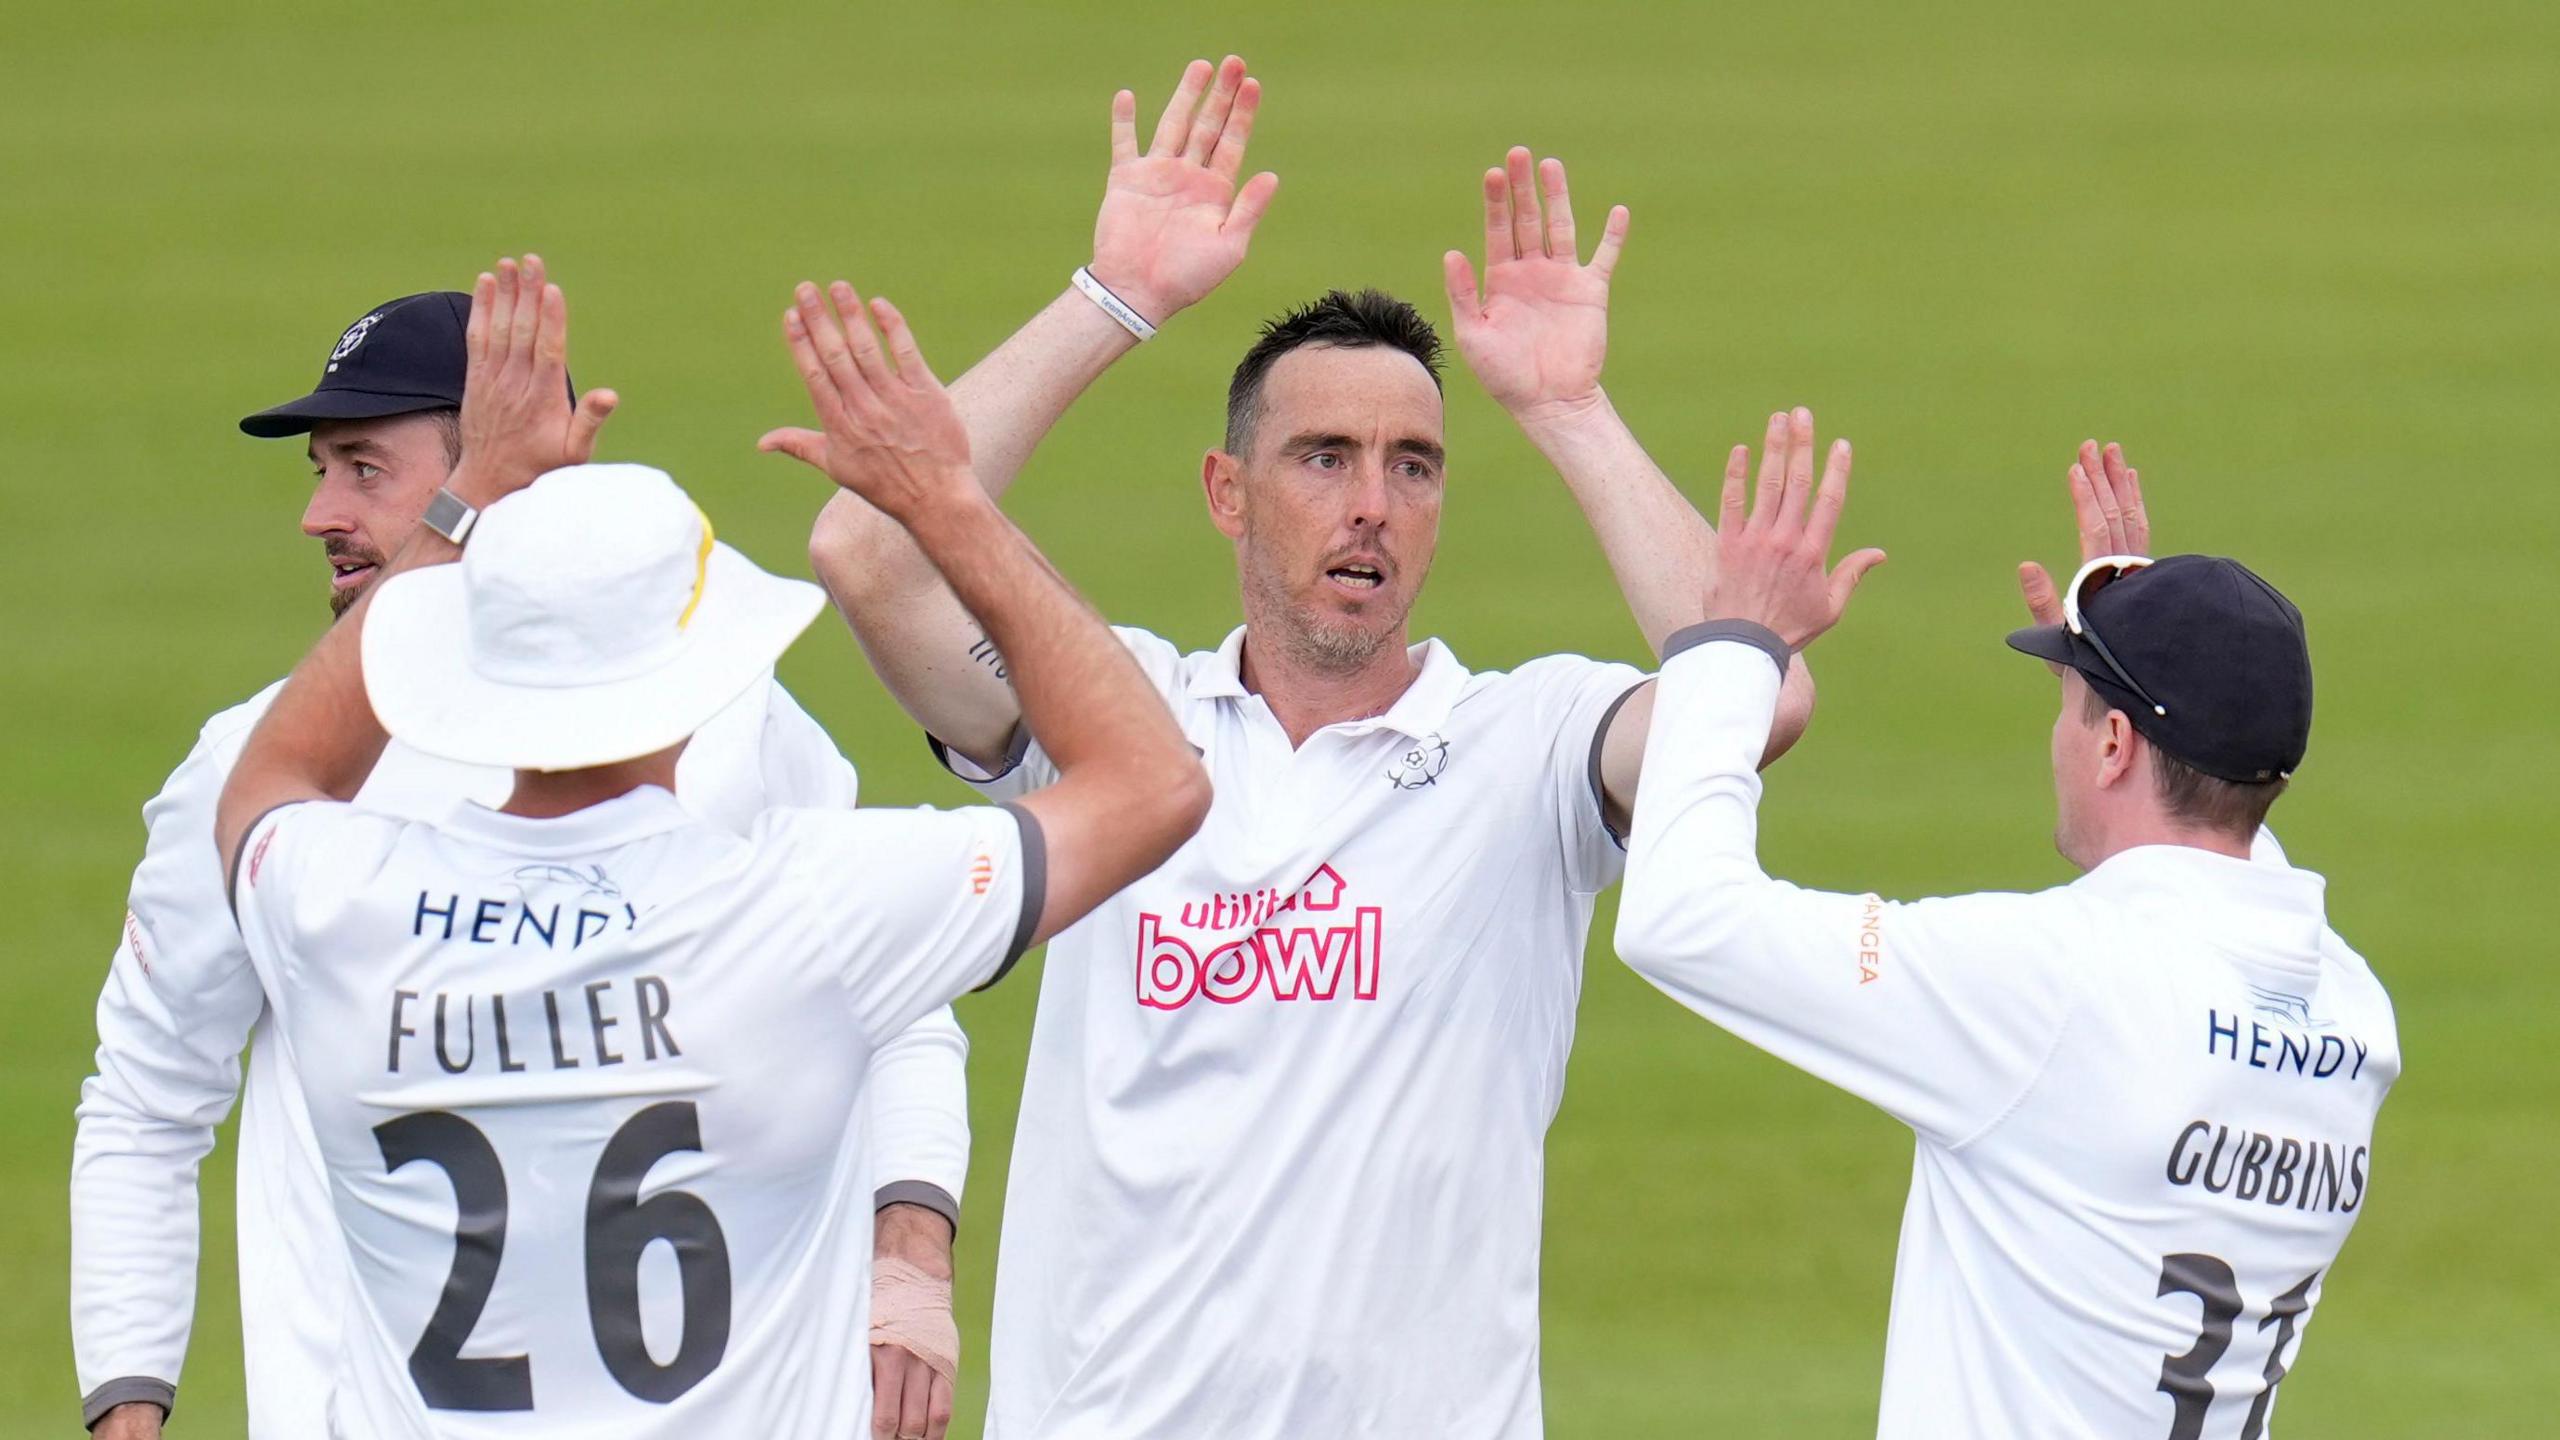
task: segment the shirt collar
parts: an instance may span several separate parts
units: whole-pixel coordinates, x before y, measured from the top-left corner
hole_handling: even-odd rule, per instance
[[[446,833],[509,852],[536,855],[569,855],[609,850],[692,822],[694,818],[664,786],[644,785],[611,799],[559,817],[536,818],[511,815],[469,800],[456,805],[439,828]]]
[[[2141,845],[2111,857],[2076,881],[2073,886],[2121,901],[2162,903],[2193,919],[2197,933],[2214,947],[2244,962],[2317,977],[2326,929],[2324,877],[2280,862],[2242,859],[2184,845]]]
[[[1420,739],[1442,731],[1471,674],[1442,641],[1435,637],[1408,648],[1408,654],[1418,663],[1419,673],[1384,714],[1327,727],[1357,733],[1384,727]],[[1241,664],[1247,629],[1241,625],[1232,631],[1215,651],[1191,657],[1186,674],[1185,694],[1194,699],[1241,699],[1250,694],[1241,679]]]

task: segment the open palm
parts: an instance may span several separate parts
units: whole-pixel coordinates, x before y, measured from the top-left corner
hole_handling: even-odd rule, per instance
[[[1124,90],[1113,97],[1112,164],[1095,230],[1092,274],[1144,317],[1157,324],[1206,295],[1242,264],[1254,229],[1277,187],[1277,176],[1266,172],[1240,185],[1238,181],[1260,100],[1260,83],[1246,74],[1244,61],[1232,56],[1214,70],[1205,60],[1193,62],[1164,112],[1149,148],[1141,153],[1135,138],[1135,96]]]
[[[1514,414],[1585,403],[1597,395],[1606,351],[1609,284],[1629,224],[1625,207],[1614,208],[1590,264],[1580,264],[1563,164],[1551,158],[1538,167],[1544,186],[1545,216],[1531,187],[1530,154],[1524,147],[1510,152],[1505,169],[1488,170],[1485,180],[1487,260],[1480,297],[1474,273],[1462,253],[1450,252],[1444,262],[1459,352],[1490,394]]]

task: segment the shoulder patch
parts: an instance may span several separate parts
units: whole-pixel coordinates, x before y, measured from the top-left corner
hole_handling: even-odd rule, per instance
[[[269,822],[250,853],[246,875],[247,883],[253,886],[257,883],[264,858],[276,834],[276,826]]]

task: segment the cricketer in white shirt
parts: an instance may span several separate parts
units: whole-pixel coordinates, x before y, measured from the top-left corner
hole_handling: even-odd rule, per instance
[[[991,1356],[990,1436],[1537,1435],[1541,1430],[1538,1311],[1544,1135],[1560,1102],[1595,895],[1617,879],[1622,855],[1603,822],[1594,751],[1606,718],[1645,677],[1633,667],[1555,655],[1506,673],[1471,673],[1436,639],[1414,648],[1421,674],[1383,715],[1321,728],[1295,749],[1263,700],[1240,683],[1241,627],[1218,650],[1185,656],[1156,635],[1119,630],[1209,768],[1216,797],[1206,824],[1172,859],[1053,940],[1047,953],[1013,1157],[1006,1208]],[[985,794],[1031,794],[1055,776],[1036,744]]]
[[[193,750],[144,812],[149,837],[98,1008],[97,1074],[84,1087],[72,1170],[72,1340],[86,1418],[93,1427],[116,1405],[164,1411],[173,1404],[196,1298],[198,1168],[233,1101],[240,1102],[237,1221],[248,1425],[256,1440],[301,1440],[318,1432],[343,1314],[344,1266],[308,1239],[329,1225],[325,1184],[308,1118],[224,897],[212,843],[214,806],[246,739],[283,682],[207,721]],[[314,393],[243,419],[240,429],[259,438],[307,437],[317,480],[302,529],[323,542],[335,573],[333,606],[348,607],[399,546],[455,463],[454,443],[420,411],[459,404],[466,381],[468,295],[430,291],[377,305],[335,340]],[[689,810],[740,834],[767,806],[852,807],[856,775],[827,736],[768,675],[705,725],[678,765],[676,785]],[[880,1200],[930,1208],[955,1221],[968,1158],[964,1035],[947,1012],[932,1013],[877,1052],[869,1086]],[[500,805],[512,785],[507,770],[438,761],[394,741],[360,792],[366,807],[423,819],[439,819],[458,798]],[[917,1349],[893,1303],[874,1308],[891,1344]]]
[[[2290,866],[2268,837],[2250,859],[2185,843],[2136,843],[2095,861],[2075,883],[2033,894],[1978,894],[1905,903],[1807,890],[1766,876],[1755,857],[1760,755],[1777,703],[1784,641],[1762,630],[1769,654],[1719,624],[1673,639],[1661,669],[1615,942],[1627,963],[1681,1003],[1749,1042],[1884,1109],[1916,1132],[1913,1180],[1900,1235],[1878,1430],[1881,1440],[2085,1436],[2260,1440],[2332,1265],[2370,1194],[2374,1119],[2401,1065],[2390,1001],[2370,969],[2325,923],[2322,877]],[[2163,715],[2229,714],[2254,682],[2175,691],[2169,662],[2202,628],[2161,621],[2153,650],[2126,661],[2168,700]],[[2059,778],[2078,754],[2067,738],[2086,681],[2067,671],[2055,763]],[[2187,555],[2160,564],[2234,593],[2238,566]],[[1751,564],[1729,494],[1721,582],[1732,585]],[[2116,650],[2127,654],[2144,602],[2129,600],[2110,619]],[[2270,650],[2300,661],[2300,735],[2308,736],[2308,658],[2280,635]],[[2073,815],[2080,782],[2062,779],[2065,851],[2078,854]],[[2215,626],[2218,647],[2248,644],[2236,627]],[[2149,790],[2151,774],[2128,770],[2117,781]]]
[[[198,1258],[197,1169],[235,1097],[241,1105],[236,1197],[243,1342],[250,1434],[284,1440],[321,1434],[333,1360],[344,1328],[346,1268],[337,1249],[310,1243],[334,1224],[319,1151],[295,1075],[225,900],[213,843],[213,806],[250,730],[282,681],[208,720],[194,749],[144,811],[149,841],[132,883],[124,929],[99,1001],[97,1071],[83,1086],[73,1166],[73,1342],[87,1419],[130,1400],[172,1404],[192,1326]],[[955,1218],[967,1171],[966,1037],[947,1009],[936,1009],[876,1049],[868,1070],[873,1174],[854,1186],[880,1203],[915,1202]],[[832,739],[770,678],[741,695],[698,733],[678,763],[678,792],[688,811],[739,835],[768,807],[853,808],[858,778]],[[363,808],[418,819],[440,819],[457,801],[502,804],[513,780],[508,771],[435,759],[393,741],[358,797]]]
[[[1269,323],[1233,371],[1221,444],[1198,462],[1208,519],[1234,554],[1244,626],[1216,651],[1191,655],[1144,631],[1120,632],[1216,780],[1207,826],[1167,863],[1056,939],[1043,976],[998,1264],[987,1433],[996,1440],[1106,1440],[1159,1435],[1280,1440],[1312,1435],[1532,1437],[1542,1432],[1537,1309],[1544,1138],[1561,1094],[1594,894],[1614,881],[1621,854],[1605,823],[1633,798],[1650,695],[1637,668],[1562,655],[1477,675],[1408,622],[1435,555],[1443,502],[1500,504],[1448,463],[1438,330],[1411,306],[1374,291],[1335,291]],[[1443,265],[1456,348],[1577,501],[1649,643],[1696,619],[1715,538],[1600,389],[1612,273],[1630,222],[1615,208],[1582,262],[1562,163],[1520,148],[1484,176],[1484,272],[1453,255]],[[1191,64],[1143,152],[1129,94],[1114,100],[1111,165],[1086,281],[1077,283],[954,385],[980,480],[997,496],[1083,387],[1234,270],[1277,182],[1242,163],[1260,92],[1241,58]],[[887,686],[965,775],[1002,772],[987,793],[1046,795],[1042,751],[1025,747],[1006,670],[1024,658],[982,637],[893,526],[840,499],[819,520],[811,557]]]
[[[668,792],[647,787],[562,818],[525,820],[466,801],[432,824],[330,803],[286,805],[249,831],[236,894],[249,952],[275,1004],[274,1035],[295,1065],[337,1199],[336,1221],[304,1244],[344,1244],[357,1281],[340,1340],[330,1435],[363,1436],[856,1435],[869,1415],[870,1120],[860,1100],[875,1049],[932,1009],[998,975],[1029,939],[1041,885],[1012,812],[769,810],[743,836],[693,815]]]
[[[375,586],[311,649],[247,740],[218,801],[214,839],[243,935],[302,1085],[355,1280],[331,1405],[332,1433],[368,1437],[859,1435],[872,1428],[872,1370],[857,1359],[870,1311],[873,1229],[863,1092],[870,1050],[1160,863],[1199,826],[1209,783],[1135,663],[982,491],[959,419],[893,306],[803,284],[784,334],[826,430],[800,433],[799,454],[904,528],[995,642],[1019,653],[1023,717],[1059,759],[1060,783],[1022,805],[951,812],[769,810],[741,837],[695,817],[672,798],[680,753],[735,697],[756,687],[825,602],[818,587],[769,575],[714,538],[708,517],[660,471],[586,462],[613,395],[567,396],[565,300],[533,256],[478,277],[458,463],[436,505]],[[394,732],[419,751],[515,772],[504,812],[465,804],[437,823],[372,814],[350,805]],[[879,1433],[938,1434],[948,1413],[909,1384]]]

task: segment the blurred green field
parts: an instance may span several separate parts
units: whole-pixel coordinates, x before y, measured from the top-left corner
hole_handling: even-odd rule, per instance
[[[1085,257],[1113,87],[1135,86],[1150,116],[1185,58],[1240,50],[1269,92],[1255,157],[1286,182],[1244,273],[1098,387],[1030,467],[1014,511],[1109,614],[1208,645],[1236,615],[1229,561],[1199,512],[1195,458],[1216,436],[1224,377],[1258,317],[1331,284],[1376,283],[1439,311],[1437,255],[1477,236],[1476,173],[1516,140],[1568,157],[1583,205],[1634,207],[1607,383],[1659,456],[1696,487],[1773,406],[1801,401],[1859,444],[1853,539],[1894,553],[1817,659],[1824,701],[1814,734],[1772,781],[1764,835],[1772,868],[1815,883],[1900,894],[2055,883],[2044,754],[2050,682],[2002,649],[2019,558],[2066,558],[2060,472],[2084,434],[2126,440],[2171,547],[2238,552],[2292,593],[2312,620],[2322,693],[2312,760],[2276,816],[2296,860],[2330,875],[2333,919],[2394,989],[2408,1071],[2382,1123],[2374,1197],[2283,1395],[2290,1436],[2549,1436],[2560,1421],[2560,1123],[2549,927],[2534,908],[2560,855],[2551,677],[2560,403],[2560,6],[2511,3],[1856,6],[1838,0],[1322,7],[884,5],[210,6],[35,2],[0,18],[0,460],[10,687],[0,718],[5,1034],[0,1047],[0,1434],[73,1434],[64,1181],[95,996],[148,797],[206,717],[282,673],[323,623],[323,565],[293,525],[307,486],[297,447],[244,440],[232,420],[306,387],[339,328],[381,297],[465,282],[501,250],[541,249],[574,298],[579,374],[626,396],[606,449],[667,466],[750,554],[794,572],[822,483],[749,446],[804,407],[773,330],[789,282],[841,273],[900,299],[947,375],[999,340]],[[1545,1380],[1555,1436],[1859,1435],[1871,1426],[1909,1139],[1897,1126],[1729,1040],[1646,988],[1595,949],[1567,1101],[1550,1140]],[[1441,563],[1418,620],[1483,669],[1558,649],[1634,658],[1641,647],[1563,490],[1460,371],[1451,378],[1452,483]],[[978,1147],[962,1254],[969,1375],[955,1435],[975,1435],[993,1249],[1033,983],[968,1002]],[[955,800],[837,627],[821,626],[784,675],[856,758],[873,801]],[[207,1268],[175,1435],[241,1432],[227,1140],[206,1171]]]

